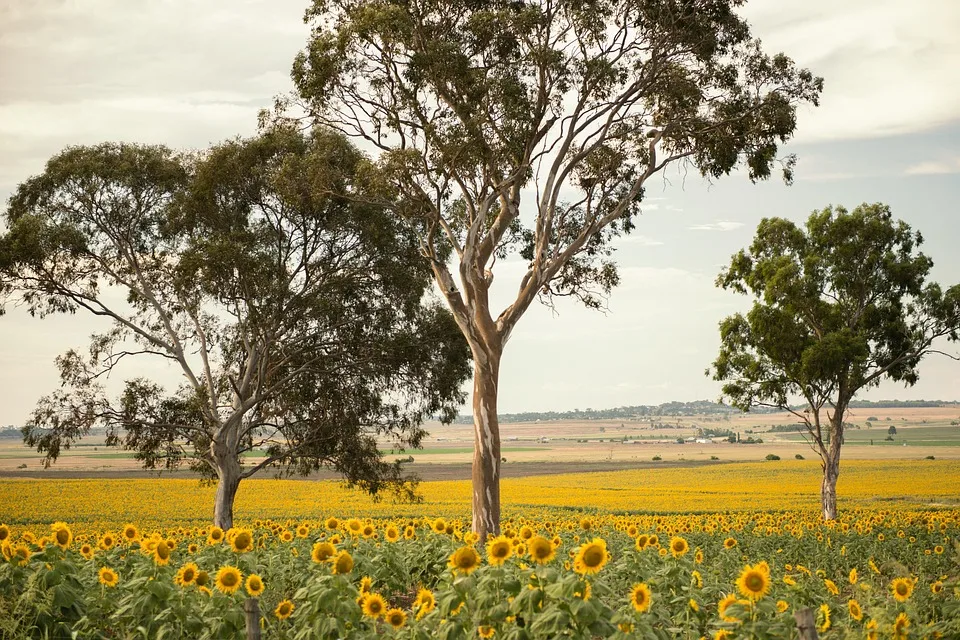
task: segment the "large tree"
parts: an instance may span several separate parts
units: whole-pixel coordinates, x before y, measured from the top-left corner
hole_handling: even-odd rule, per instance
[[[414,487],[398,466],[384,461],[377,440],[418,447],[424,419],[437,414],[450,421],[465,398],[461,386],[470,375],[469,350],[449,312],[439,302],[427,303],[430,274],[413,233],[380,205],[362,204],[370,163],[340,135],[317,132],[310,136],[278,128],[255,139],[225,143],[194,159],[161,147],[117,144],[69,148],[51,159],[43,173],[22,183],[10,199],[5,219],[10,229],[0,239],[0,303],[23,303],[31,314],[86,312],[107,320],[110,328],[93,337],[87,351],[71,350],[57,360],[63,387],[40,400],[24,433],[26,442],[45,452],[47,464],[94,426],[106,427],[107,443],[133,449],[146,468],[172,468],[184,462],[218,481],[213,522],[224,528],[232,526],[234,498],[240,481],[267,467],[292,474],[333,466],[349,482],[375,494],[387,488],[408,494]],[[173,390],[141,376],[127,379],[118,398],[109,397],[102,380],[123,363],[148,359],[171,363],[182,375],[182,384]],[[244,465],[245,453],[263,451],[255,463]]]
[[[862,204],[850,212],[841,207],[814,211],[802,228],[783,218],[762,219],[749,251],[740,250],[717,279],[718,286],[754,297],[751,311],[726,318],[720,323],[721,349],[713,367],[714,379],[722,381],[724,398],[743,411],[760,405],[788,411],[796,416],[809,443],[821,459],[823,471],[821,495],[824,519],[834,519],[837,514],[836,488],[847,413],[856,394],[887,379],[911,385],[918,381],[918,366],[924,356],[938,351],[939,339],[957,340],[960,327],[960,284],[943,291],[937,284],[926,282],[933,261],[918,250],[923,238],[904,222],[894,220],[888,206]]]
[[[378,162],[394,185],[408,196],[399,212],[416,230],[438,285],[471,348],[474,361],[473,409],[475,430],[473,477],[473,529],[482,535],[500,530],[500,440],[497,413],[499,374],[504,347],[518,321],[535,300],[567,295],[596,308],[619,279],[611,257],[611,240],[633,228],[648,180],[671,165],[683,164],[713,179],[743,164],[751,180],[766,179],[778,162],[778,145],[794,133],[796,105],[817,102],[823,82],[781,54],[768,56],[735,11],[741,0],[315,0],[305,18],[313,27],[308,45],[293,64],[294,95],[277,101],[279,113],[332,127],[379,151]],[[495,262],[513,251],[527,263],[514,301],[497,313],[488,303]],[[780,160],[789,179],[792,160]]]

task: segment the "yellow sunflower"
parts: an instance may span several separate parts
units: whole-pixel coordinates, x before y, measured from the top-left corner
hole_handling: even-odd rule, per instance
[[[10,536],[10,530],[8,526],[4,524],[0,524],[0,543],[4,542],[8,540]]]
[[[109,533],[105,533],[100,537],[98,545],[101,550],[109,550],[113,548],[116,544],[116,539],[113,534]]]
[[[384,598],[380,594],[370,593],[365,595],[362,602],[362,608],[364,615],[375,619],[384,615],[387,609],[387,604]]]
[[[901,612],[897,617],[892,625],[893,637],[898,640],[908,637],[908,630],[910,626],[910,620],[905,612]]]
[[[817,613],[817,628],[818,632],[823,633],[830,629],[831,625],[831,612],[829,606],[824,603],[819,606]]]
[[[469,546],[464,546],[453,552],[449,558],[448,567],[456,573],[461,573],[467,576],[479,566],[481,559],[479,555],[473,547]]]
[[[574,571],[582,575],[598,573],[610,559],[607,549],[605,540],[599,538],[595,538],[588,543],[581,545],[574,559]]]
[[[548,563],[554,559],[555,555],[555,549],[551,541],[539,535],[534,535],[527,540],[527,550],[530,557],[535,563],[543,565]]]
[[[297,527],[296,532],[296,536],[300,538],[306,538],[309,534],[310,529],[307,525],[302,524]]]
[[[98,582],[108,587],[115,587],[118,583],[119,577],[116,571],[108,567],[102,567],[98,573]]]
[[[477,630],[478,636],[481,638],[488,639],[493,637],[495,633],[495,627],[488,625],[480,625]]]
[[[353,558],[347,550],[342,550],[334,557],[330,559],[333,569],[333,573],[340,575],[349,573],[353,570],[354,564]]]
[[[641,535],[635,538],[635,546],[638,551],[642,551],[646,548],[649,539],[647,535]]]
[[[912,580],[905,578],[896,578],[891,583],[890,587],[894,598],[899,602],[904,602],[908,600],[912,594],[914,587]]]
[[[724,541],[723,545],[725,549],[731,549],[737,546],[738,543],[736,539],[731,537],[727,537]]]
[[[742,595],[752,600],[758,600],[764,596],[770,589],[771,583],[768,571],[765,571],[763,566],[759,565],[752,566],[747,565],[741,573],[736,582],[738,589]]]
[[[195,582],[199,570],[197,565],[191,562],[182,566],[178,571],[175,577],[174,582],[180,586],[185,587]]]
[[[740,622],[740,619],[732,615],[728,615],[726,612],[730,606],[738,602],[736,595],[731,593],[729,594],[719,601],[717,606],[719,615],[722,621],[729,622]]]
[[[231,594],[237,591],[240,587],[242,583],[242,574],[236,567],[230,566],[224,566],[217,572],[215,580],[215,585],[217,589],[226,594]]]
[[[129,523],[124,525],[121,531],[121,535],[124,542],[128,543],[128,544],[139,540],[140,534],[138,529],[133,523]]]
[[[325,523],[325,527],[329,530],[335,530],[339,528],[339,520],[335,517],[329,517]]]
[[[195,579],[195,582],[198,587],[204,587],[208,584],[209,580],[209,576],[208,572],[203,570],[199,570]]]
[[[73,541],[73,534],[69,526],[63,522],[56,522],[50,526],[53,533],[53,542],[62,549],[67,549]]]
[[[29,547],[23,544],[18,544],[12,548],[11,555],[11,561],[12,561],[19,566],[27,566],[32,555],[32,552]]]
[[[633,607],[636,611],[641,613],[647,611],[650,607],[652,596],[649,588],[644,582],[633,585],[630,596],[630,601]]]
[[[779,613],[783,613],[789,609],[789,605],[786,601],[782,600],[778,600],[776,604],[776,608]]]
[[[432,523],[431,528],[435,533],[442,534],[446,532],[446,521],[442,518],[438,518]]]
[[[406,624],[407,616],[403,610],[399,608],[393,608],[386,611],[385,616],[385,620],[395,629],[400,629]]]
[[[347,521],[346,526],[347,531],[352,535],[359,535],[362,531],[363,527],[363,523],[359,519],[353,518]]]
[[[223,541],[224,537],[224,531],[219,527],[214,526],[210,530],[207,537],[207,543],[210,545],[214,545],[219,544]]]
[[[311,557],[314,563],[321,563],[325,562],[336,554],[336,549],[334,545],[328,542],[318,542],[314,544],[311,554]]]
[[[86,543],[80,546],[81,547],[79,552],[81,556],[88,560],[93,558],[94,554],[93,548],[90,544]]]
[[[502,535],[491,539],[486,546],[488,562],[494,566],[500,566],[512,555],[513,549],[510,539]]]
[[[384,539],[391,543],[395,542],[400,539],[400,534],[399,530],[395,524],[389,523],[386,527],[384,531]]]
[[[683,537],[678,536],[671,539],[670,544],[670,551],[675,558],[678,558],[686,554],[689,550],[689,545]]]
[[[435,595],[429,590],[421,587],[418,592],[413,604],[413,608],[417,611],[416,617],[418,620],[435,609],[436,604]]]
[[[839,589],[833,581],[829,579],[824,579],[824,583],[828,591],[833,595],[839,595]]]
[[[291,616],[295,607],[293,603],[289,600],[284,600],[279,603],[274,611],[274,615],[280,620],[285,620]]]
[[[171,551],[165,540],[159,540],[153,550],[152,556],[155,563],[160,566],[167,565],[169,562]]]
[[[230,542],[232,550],[237,553],[241,553],[251,551],[253,548],[253,532],[247,529],[239,529]]]
[[[862,609],[858,601],[854,599],[850,599],[848,602],[848,609],[850,617],[855,620],[858,621],[862,620],[863,614]]]
[[[259,597],[263,592],[265,587],[261,577],[256,574],[252,574],[246,579],[245,587],[248,594],[252,597]]]

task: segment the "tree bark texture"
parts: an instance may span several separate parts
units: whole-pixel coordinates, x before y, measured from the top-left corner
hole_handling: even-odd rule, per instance
[[[839,459],[832,459],[828,456],[824,461],[823,466],[823,477],[821,489],[821,495],[823,514],[824,520],[834,520],[837,516],[837,501],[836,486],[839,473]]]
[[[241,476],[239,465],[235,463],[222,466],[219,471],[219,479],[215,498],[214,517],[214,524],[226,531],[233,526],[233,507]]]
[[[475,369],[474,378],[473,410],[475,433],[475,445],[472,472],[473,497],[472,504],[472,528],[484,542],[489,534],[498,535],[500,531],[500,476],[501,450],[497,406],[500,354],[474,352]]]

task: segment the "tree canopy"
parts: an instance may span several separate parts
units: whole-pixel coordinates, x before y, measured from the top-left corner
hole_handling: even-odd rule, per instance
[[[253,139],[228,142],[197,156],[179,154],[163,147],[119,144],[69,148],[51,159],[43,173],[19,185],[5,213],[9,229],[0,239],[2,303],[22,302],[32,315],[87,312],[108,320],[109,329],[93,337],[87,350],[71,350],[56,360],[63,386],[40,400],[24,433],[27,442],[46,454],[47,465],[95,424],[106,428],[108,443],[133,449],[146,468],[172,468],[184,463],[220,482],[215,517],[219,526],[230,526],[233,496],[240,480],[270,466],[280,472],[307,473],[322,466],[334,467],[349,482],[376,494],[388,487],[409,495],[413,487],[398,467],[382,460],[377,439],[388,439],[398,447],[419,445],[424,420],[435,415],[451,421],[464,398],[461,387],[469,373],[469,350],[449,312],[428,299],[429,267],[420,255],[415,235],[380,204],[368,204],[370,164],[343,136],[319,131],[306,135],[279,127]],[[173,390],[140,375],[128,378],[118,398],[109,398],[102,380],[126,360],[169,361],[182,373],[182,384]],[[244,453],[263,452],[256,464],[244,465]]]
[[[829,207],[812,213],[803,228],[784,218],[763,218],[749,249],[738,252],[717,280],[717,285],[754,298],[749,312],[728,317],[720,323],[721,350],[713,366],[714,379],[723,381],[723,397],[743,411],[755,406],[771,406],[790,411],[800,419],[813,449],[821,456],[825,472],[824,517],[836,516],[835,486],[844,431],[844,417],[855,394],[886,379],[912,385],[919,379],[918,365],[926,355],[939,351],[940,339],[956,341],[960,330],[960,284],[946,290],[927,280],[933,261],[919,250],[923,237],[903,221],[894,220],[888,205],[864,203],[849,212],[842,207]],[[804,402],[803,410],[790,406],[798,398]]]
[[[308,45],[293,63],[294,94],[277,101],[281,118],[329,126],[376,149],[384,180],[409,197],[397,211],[416,231],[435,278],[473,352],[476,455],[474,465],[474,529],[482,535],[499,530],[499,435],[496,400],[502,351],[520,317],[537,298],[550,304],[559,295],[599,308],[620,277],[611,256],[611,241],[634,228],[648,180],[668,167],[684,165],[713,180],[743,166],[750,180],[766,179],[779,164],[790,180],[793,158],[778,158],[778,146],[795,132],[797,105],[817,104],[823,81],[782,54],[767,55],[737,12],[741,0],[377,0],[315,0],[305,16],[312,29]],[[497,261],[512,258],[526,264],[513,301],[500,311],[490,309],[489,294]]]

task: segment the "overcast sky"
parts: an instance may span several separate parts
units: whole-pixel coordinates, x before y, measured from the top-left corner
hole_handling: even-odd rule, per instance
[[[960,2],[937,0],[805,0],[751,0],[743,10],[768,51],[781,50],[826,79],[822,106],[801,112],[797,136],[786,151],[799,154],[796,182],[790,188],[775,180],[757,186],[738,175],[708,185],[694,175],[668,174],[647,189],[649,199],[633,235],[618,245],[623,284],[614,292],[606,315],[560,303],[556,313],[536,306],[521,320],[505,351],[500,389],[500,412],[597,408],[719,397],[719,385],[703,375],[717,353],[720,318],[744,307],[745,300],[712,285],[721,266],[750,241],[757,222],[764,216],[784,216],[798,221],[824,205],[883,201],[928,238],[923,250],[935,260],[934,278],[945,284],[960,282],[960,66]],[[305,0],[0,0],[0,197],[3,203],[18,183],[42,170],[44,161],[66,145],[118,141],[163,143],[173,147],[202,148],[231,136],[254,134],[257,110],[290,87],[288,68],[309,33],[301,21]],[[13,309],[0,320],[0,425],[22,424],[38,397],[57,385],[53,357],[71,347],[84,346],[97,324],[84,316],[35,320]],[[911,389],[888,384],[867,394],[868,398],[960,399],[960,364],[941,357],[928,359],[921,367],[921,381]],[[522,264],[498,264],[493,297],[503,305],[516,290]],[[171,373],[147,366],[137,372],[173,379]]]

